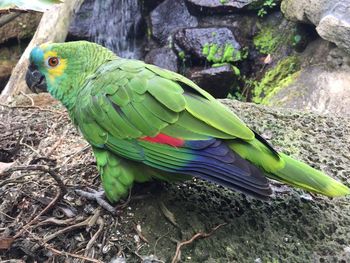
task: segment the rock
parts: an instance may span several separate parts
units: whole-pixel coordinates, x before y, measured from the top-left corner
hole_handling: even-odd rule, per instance
[[[80,40],[84,39],[86,40],[90,39],[91,35],[90,29],[91,27],[91,19],[93,18],[93,14],[94,4],[95,0],[84,0],[84,1],[77,13],[76,13],[74,18],[69,28],[68,38],[71,40]]]
[[[191,70],[188,77],[192,80],[203,89],[210,93],[210,94],[216,98],[226,98],[233,86],[236,80],[234,73],[230,65],[224,65],[219,67],[214,67],[206,69],[201,69],[195,68]]]
[[[253,9],[258,6],[262,4],[263,1],[259,0],[185,0],[191,13],[198,15],[202,15],[223,14],[230,14],[241,10],[242,9],[246,10],[249,9]]]
[[[170,0],[166,0],[151,12],[150,19],[152,30],[152,36],[161,43],[165,44],[169,36],[178,30],[182,28],[192,27],[196,27],[198,24],[197,18],[191,15],[190,14],[187,9],[184,0],[176,0],[178,1]]]
[[[335,7],[332,12],[322,17],[322,18],[316,28],[317,31],[322,38],[329,41],[335,43],[339,47],[345,50],[350,54],[350,16],[349,18],[350,12],[350,0],[347,5],[348,6],[344,6],[345,3],[339,4]]]
[[[150,12],[151,11],[155,8],[161,3],[165,0],[143,0],[142,3],[142,8],[145,12],[146,13]]]
[[[234,34],[239,43],[245,46],[244,44],[248,43],[253,36],[256,31],[258,21],[258,17],[250,14],[232,14],[228,15],[219,15],[205,16],[200,18],[199,22],[201,27],[205,28],[210,27],[226,27],[230,29]]]
[[[321,37],[336,44],[345,50],[350,50],[350,20],[349,16],[350,10],[350,0],[282,0],[281,8],[285,16],[290,20],[315,24],[317,31]]]
[[[214,27],[210,28],[196,28],[184,29],[175,34],[174,39],[175,44],[187,55],[190,55],[194,60],[201,61],[206,61],[215,63],[219,63],[230,62],[238,60],[236,56],[240,55],[239,51],[241,47],[239,43],[236,40],[231,30],[227,28],[217,28]]]
[[[153,64],[162,68],[177,72],[178,70],[178,58],[176,55],[170,48],[164,47],[165,48],[160,48],[151,50],[146,56],[145,58],[145,62],[148,63]]]
[[[321,113],[330,113],[350,116],[350,56],[339,48],[335,48],[325,41],[319,40],[309,45],[305,51],[299,56],[287,60],[283,67],[281,62],[274,68],[267,72],[265,76],[258,86],[261,91],[265,92],[262,103],[267,105],[298,109],[299,110],[312,110]],[[300,64],[300,65],[294,69],[290,66]],[[268,85],[272,89],[263,91]]]
[[[34,34],[40,21],[42,14],[37,12],[31,12],[26,14],[22,14],[18,17],[1,27],[0,28],[0,44],[4,43],[12,39],[18,40],[23,39],[30,39]]]

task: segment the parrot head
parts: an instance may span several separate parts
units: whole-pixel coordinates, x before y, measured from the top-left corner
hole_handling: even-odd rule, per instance
[[[64,104],[69,102],[76,95],[89,75],[91,75],[99,66],[107,61],[117,56],[109,50],[97,44],[85,41],[74,41],[76,42],[56,43],[46,43],[36,47],[31,51],[29,59],[30,63],[26,75],[26,82],[29,88],[35,93],[48,91],[53,96],[57,99],[61,100]]]

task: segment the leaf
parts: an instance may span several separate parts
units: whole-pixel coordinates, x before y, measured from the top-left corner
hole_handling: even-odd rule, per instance
[[[161,210],[161,211],[165,217],[165,218],[169,220],[173,225],[178,227],[178,225],[175,218],[174,214],[168,210],[164,203],[161,201],[159,202],[159,206]]]
[[[61,3],[64,0],[29,0],[31,1],[23,0],[4,0],[0,1],[0,11],[3,10],[15,9],[25,11],[30,10],[34,11],[43,12],[51,8],[52,5]]]

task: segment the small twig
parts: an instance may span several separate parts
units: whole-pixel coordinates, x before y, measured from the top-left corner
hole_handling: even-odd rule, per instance
[[[79,223],[69,226],[58,231],[48,236],[43,239],[45,243],[55,238],[60,235],[75,229],[80,228],[86,226],[86,227],[90,227],[94,224],[92,222],[96,216],[96,213],[100,214],[99,213],[99,209],[96,209],[95,214],[84,220],[79,222]]]
[[[61,196],[61,192],[59,189],[55,197],[40,213],[31,220],[24,226],[22,228],[13,238],[15,239],[22,235],[24,231],[25,231],[33,224],[44,214],[54,206],[57,202]]]
[[[88,144],[86,145],[80,149],[68,156],[67,159],[64,160],[61,166],[61,167],[68,163],[72,158],[88,149],[91,147],[90,144]]]
[[[61,178],[57,175],[55,171],[48,166],[44,165],[28,165],[26,166],[20,166],[12,167],[3,172],[2,174],[8,174],[12,173],[16,171],[27,171],[25,172],[32,171],[41,171],[49,174],[56,182],[60,188],[61,190],[62,195],[66,193],[67,191],[66,187]]]
[[[133,189],[129,188],[128,198],[127,199],[123,204],[116,206],[116,210],[121,210],[128,206],[131,200],[131,194],[132,190]]]
[[[43,246],[53,252],[53,253],[58,255],[67,257],[68,256],[75,258],[78,258],[87,261],[97,263],[103,263],[102,261],[91,258],[85,256],[59,250],[46,243],[42,238],[38,237],[33,233],[32,233],[27,230],[27,232],[33,239],[37,241]]]
[[[69,128],[65,130],[62,135],[57,141],[48,151],[45,155],[45,158],[47,158],[55,151],[58,146],[62,144],[63,139],[66,137],[67,133],[69,130]]]
[[[39,156],[40,158],[41,154],[31,146],[23,142],[23,138],[21,139],[19,144],[24,146],[28,148],[38,156]]]
[[[85,251],[84,255],[87,256],[88,256],[89,252],[92,247],[103,230],[104,226],[104,221],[102,217],[99,217],[97,220],[97,224],[99,225],[99,229],[97,231],[89,241],[85,249]]]
[[[22,91],[20,91],[20,93],[31,101],[31,106],[35,106],[35,103],[32,97],[31,97],[27,94],[26,94]]]
[[[141,240],[148,244],[149,244],[149,241],[147,239],[142,233],[141,229],[138,229],[137,225],[135,223],[133,227],[138,236],[139,236]]]
[[[1,106],[12,109],[37,109],[41,111],[45,111],[57,114],[61,114],[65,112],[66,111],[56,111],[48,108],[48,109],[37,106],[22,106],[24,105],[13,106],[2,103],[0,103],[0,107]],[[1,15],[1,11],[0,13]]]
[[[186,245],[190,244],[197,239],[201,238],[205,238],[209,237],[217,230],[223,226],[227,224],[226,223],[222,223],[224,224],[221,224],[212,229],[213,230],[208,233],[205,233],[201,232],[194,235],[191,239],[181,242],[180,241],[177,245],[176,252],[172,260],[172,263],[177,263],[179,260],[181,249],[184,245]]]
[[[72,257],[77,258],[91,262],[98,263],[103,263],[102,261],[91,258],[84,256],[67,252],[61,251],[51,247],[52,246],[46,245],[45,247],[50,250],[54,253],[64,256],[68,256]]]

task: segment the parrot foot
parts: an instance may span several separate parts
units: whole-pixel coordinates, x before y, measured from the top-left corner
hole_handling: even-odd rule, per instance
[[[99,191],[93,190],[95,189],[88,188],[89,191],[85,191],[77,189],[75,191],[78,195],[83,197],[89,200],[92,200],[97,202],[99,206],[103,208],[113,214],[116,213],[116,209],[105,199],[105,193],[103,190]]]

